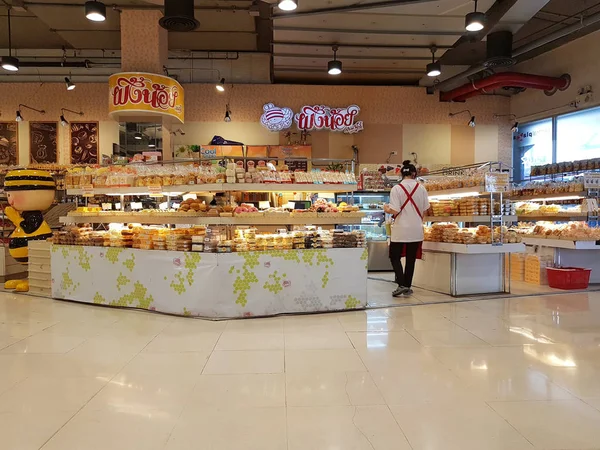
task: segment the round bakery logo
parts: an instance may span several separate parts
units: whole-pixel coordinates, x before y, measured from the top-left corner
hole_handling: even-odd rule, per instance
[[[270,131],[281,131],[290,128],[292,125],[294,114],[290,108],[284,107],[283,108],[276,106],[272,103],[264,104],[263,110],[264,112],[261,117],[261,124]]]

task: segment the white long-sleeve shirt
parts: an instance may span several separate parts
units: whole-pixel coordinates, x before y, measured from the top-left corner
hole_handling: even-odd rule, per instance
[[[391,242],[419,242],[424,240],[423,221],[415,209],[415,206],[409,201],[401,212],[402,206],[407,199],[407,195],[398,184],[392,188],[390,195],[390,208],[400,213],[396,218],[392,228]],[[401,183],[410,194],[417,184],[419,186],[412,196],[412,198],[423,216],[430,206],[426,189],[415,180],[406,178]]]

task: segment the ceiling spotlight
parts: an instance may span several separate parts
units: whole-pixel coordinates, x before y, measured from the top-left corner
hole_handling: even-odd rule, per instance
[[[221,79],[217,85],[216,84],[216,89],[220,92],[224,92],[225,90],[225,80],[226,79],[222,78]]]
[[[19,71],[19,60],[15,57],[12,56],[12,50],[11,29],[11,25],[10,6],[7,11],[8,29],[8,39],[9,55],[1,57],[1,64],[2,68],[8,71]]]
[[[69,123],[64,114],[66,110],[66,112],[68,112],[79,115],[79,116],[83,116],[84,113],[81,111],[76,111],[65,108],[61,108],[60,124],[64,127],[66,127]]]
[[[69,77],[65,77],[66,88],[70,91],[75,89],[76,85],[71,81]]]
[[[224,117],[224,121],[228,123],[231,122],[231,112],[229,106],[229,104],[227,104],[226,107],[226,112]]]
[[[142,133],[138,132],[137,131],[134,135],[134,139],[139,140],[143,139],[142,138]]]
[[[106,17],[106,8],[105,4],[99,1],[92,0],[85,3],[85,14],[87,19],[91,21],[98,22],[105,21]]]
[[[17,110],[16,112],[16,116],[15,120],[18,122],[22,122],[23,120],[23,118],[21,114],[20,110]]]
[[[512,132],[514,133],[518,133],[519,130],[518,125],[519,127],[519,122],[515,122],[511,129]]]
[[[69,123],[66,119],[63,113],[60,117],[60,124],[64,127],[66,127]]]
[[[298,0],[279,0],[278,3],[278,8],[284,11],[292,11],[298,8]]]
[[[334,59],[328,62],[328,74],[331,75],[338,75],[342,73],[342,62],[336,59],[339,46],[335,45],[332,48],[334,55]]]
[[[467,14],[465,18],[465,29],[470,32],[474,32],[482,30],[484,28],[485,18],[485,14],[481,12],[477,12],[477,0],[474,0],[475,6],[474,12]]]
[[[432,57],[432,61],[429,65],[428,63],[426,69],[428,77],[436,77],[440,75],[441,75],[441,65],[439,61],[435,62],[435,52],[437,51],[437,47],[432,45],[431,49]]]
[[[508,117],[510,119],[508,120],[513,120],[515,121],[511,128],[512,133],[518,133],[519,128],[519,123],[517,119],[517,116],[513,114],[494,114],[492,118],[497,119],[504,117]]]
[[[475,116],[471,116],[471,118],[468,123],[469,126],[471,127],[475,127],[476,125],[476,123]]]

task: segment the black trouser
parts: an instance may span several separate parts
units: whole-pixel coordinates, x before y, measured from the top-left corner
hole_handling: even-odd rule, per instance
[[[400,286],[410,288],[412,284],[416,260],[420,242],[411,242],[407,243],[401,242],[391,242],[389,248],[389,255],[395,274],[395,281]],[[405,246],[406,262],[406,271],[403,270],[401,259],[404,248]]]

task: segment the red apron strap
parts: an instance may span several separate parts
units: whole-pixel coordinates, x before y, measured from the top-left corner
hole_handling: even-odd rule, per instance
[[[421,212],[415,202],[413,198],[413,196],[417,190],[419,186],[418,182],[412,191],[412,192],[409,193],[405,186],[400,183],[398,186],[404,191],[407,197],[406,201],[404,203],[401,207],[400,211],[393,217],[394,221],[398,215],[402,212],[409,202],[412,203],[412,204],[420,218],[423,219],[423,216]]]

